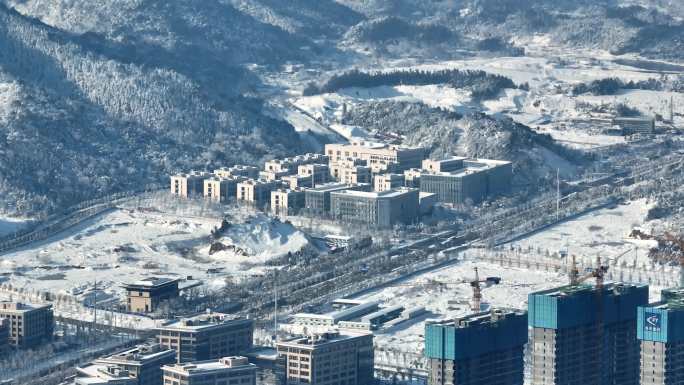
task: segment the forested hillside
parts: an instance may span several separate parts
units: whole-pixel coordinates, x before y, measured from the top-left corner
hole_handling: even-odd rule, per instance
[[[209,92],[197,78],[200,74],[186,74],[182,70],[105,55],[103,50],[94,49],[90,36],[74,36],[25,17],[0,5],[0,211],[42,212],[99,194],[128,189],[148,182],[159,181],[166,172],[193,167],[201,168],[238,161],[253,162],[266,155],[277,156],[300,150],[298,137],[290,125],[267,117],[260,112],[262,101],[241,96],[233,90]],[[229,71],[223,81],[238,86],[248,75],[240,71]]]

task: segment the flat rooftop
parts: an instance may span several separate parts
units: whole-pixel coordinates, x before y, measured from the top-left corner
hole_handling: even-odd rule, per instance
[[[216,360],[199,361],[195,362],[163,366],[163,370],[174,372],[181,374],[205,374],[209,372],[237,370],[256,370],[256,365],[249,363],[246,357],[235,357],[227,357]]]
[[[147,277],[129,284],[124,284],[124,287],[150,287],[148,288],[159,287],[174,283],[176,283],[181,280],[179,278],[157,277]]]
[[[176,356],[175,350],[161,348],[161,346],[157,344],[151,344],[149,345],[139,345],[133,348],[130,348],[102,358],[97,360],[98,362],[123,363],[136,365],[168,355]]]
[[[333,331],[325,333],[320,333],[309,336],[302,336],[293,338],[279,342],[278,345],[298,347],[318,347],[337,342],[372,335],[370,332],[358,332],[354,331],[345,330],[341,331]]]
[[[28,312],[40,309],[52,308],[52,304],[36,304],[20,302],[0,301],[0,311],[24,312]]]
[[[589,284],[581,284],[577,285],[567,285],[559,287],[541,291],[530,293],[530,295],[541,295],[551,297],[570,297],[576,295],[583,295],[587,293],[592,293],[596,291],[596,286]],[[636,284],[614,283],[604,283],[603,290],[606,291],[614,291],[614,289],[621,288],[627,289],[644,287],[648,286],[643,284]]]
[[[313,188],[307,189],[307,191],[320,192],[336,191],[344,189],[349,188],[349,185],[344,183],[340,183],[332,182],[334,183],[329,183],[318,185],[319,186]]]
[[[129,380],[134,378],[128,371],[122,370],[114,365],[97,363],[89,363],[75,369],[86,378],[77,378],[77,383],[82,384],[106,384],[110,381],[120,380],[118,381]]]
[[[489,324],[493,325],[512,316],[522,316],[526,314],[525,311],[517,309],[496,309],[491,311],[472,314],[455,319],[426,321],[426,324],[449,326],[457,328],[466,328],[479,325],[485,325]]]
[[[172,321],[156,329],[186,331],[199,331],[213,328],[215,327],[241,323],[246,322],[251,322],[251,320],[233,315],[221,313],[213,313],[209,314],[203,314],[192,317]]]
[[[353,190],[345,190],[337,192],[334,192],[334,194],[341,194],[356,197],[377,199],[378,198],[388,198],[397,197],[413,191],[417,191],[417,189],[409,188],[400,188],[398,189],[387,190],[382,192],[372,192]]]

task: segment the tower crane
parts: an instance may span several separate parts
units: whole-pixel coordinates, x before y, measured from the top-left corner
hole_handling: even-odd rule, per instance
[[[473,293],[470,303],[470,307],[473,312],[479,312],[481,307],[482,298],[481,285],[486,284],[487,286],[496,285],[501,282],[501,278],[492,276],[480,280],[478,268],[474,267],[475,274],[475,278],[472,280],[453,281],[449,282],[437,281],[431,281],[423,283],[402,283],[387,286],[427,287],[437,287],[442,288],[449,285],[457,285],[468,284],[472,287]]]
[[[479,275],[478,268],[474,266],[475,278],[473,281],[470,281],[470,284],[473,290],[473,293],[471,305],[471,310],[474,312],[479,312],[481,309],[481,303],[482,297],[480,284],[485,283],[489,285],[499,284],[502,278],[498,277],[488,277],[483,280],[480,280]]]
[[[577,267],[576,261],[576,257],[573,255],[571,258],[571,266],[569,270],[569,277],[570,285],[575,286],[580,284],[592,278],[596,279],[595,283],[596,289],[602,289],[605,277],[608,270],[608,266],[602,265],[600,256],[597,256],[596,263],[596,268],[592,269],[590,272],[583,276],[579,276],[579,271]]]

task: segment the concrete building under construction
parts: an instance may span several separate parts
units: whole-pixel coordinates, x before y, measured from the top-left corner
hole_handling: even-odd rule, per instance
[[[601,385],[639,385],[639,344],[636,337],[637,319],[637,307],[648,304],[648,286],[627,284],[586,285],[578,284],[532,293],[528,295],[531,359],[531,384],[536,385],[594,384]]]
[[[637,318],[637,334],[641,347],[641,353],[640,384],[645,385],[661,385],[682,384],[684,380],[684,325],[684,288],[664,290],[661,293],[661,301],[645,306],[639,307]]]
[[[522,385],[524,381],[524,347],[528,339],[527,317],[525,311],[513,310],[496,310],[489,312],[477,313],[455,320],[425,322],[425,354],[429,364],[428,385]]]

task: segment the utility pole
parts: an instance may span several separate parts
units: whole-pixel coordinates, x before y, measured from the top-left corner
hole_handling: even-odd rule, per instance
[[[560,214],[559,215],[560,205],[560,176],[559,178],[560,171],[558,167],[557,170],[557,176],[556,180],[557,184],[557,193],[556,212],[556,220],[558,223]]]
[[[277,342],[278,324],[278,287],[277,270],[273,270],[275,271],[274,278],[274,342]]]

